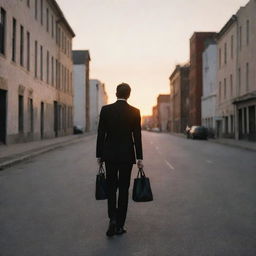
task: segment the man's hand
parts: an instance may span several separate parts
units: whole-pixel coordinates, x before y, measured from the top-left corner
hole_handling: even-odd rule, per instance
[[[143,162],[142,160],[138,160],[137,163],[137,167],[140,169],[144,167]]]
[[[97,162],[99,166],[103,164],[103,162],[101,158],[97,158]]]

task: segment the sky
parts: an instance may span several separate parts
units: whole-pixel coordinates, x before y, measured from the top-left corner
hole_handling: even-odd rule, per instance
[[[153,107],[156,103],[156,99],[159,94],[170,94],[169,78],[176,65],[186,63],[189,59],[189,40],[194,31],[210,31],[219,32],[231,16],[236,13],[238,9],[249,1],[246,0],[132,0],[57,0],[66,18],[76,34],[73,43],[73,50],[89,50],[91,58],[90,67],[90,79],[98,79],[105,84],[110,104],[116,100],[115,93],[116,86],[123,82],[129,83],[132,89],[129,103],[140,109],[143,115],[150,115]]]

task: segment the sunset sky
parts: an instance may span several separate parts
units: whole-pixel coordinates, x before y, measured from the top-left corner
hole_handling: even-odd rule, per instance
[[[132,88],[132,93],[129,103],[141,109],[142,115],[151,114],[152,106],[156,104],[157,95],[161,93],[169,93],[169,77],[176,64],[183,63],[189,60],[189,39],[194,31],[219,31],[227,21],[241,6],[246,4],[249,0],[130,0],[57,0],[67,19],[76,34],[73,44],[73,49],[88,49],[91,55],[90,78],[96,78],[105,83],[110,103],[115,101],[115,91],[116,85],[122,82],[128,82]]]

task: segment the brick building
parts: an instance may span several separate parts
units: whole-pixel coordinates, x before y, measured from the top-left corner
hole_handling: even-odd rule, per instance
[[[216,37],[216,32],[195,32],[190,39],[190,72],[189,77],[190,83],[189,88],[190,86],[189,93],[189,125],[201,125],[201,108],[202,86],[202,54],[205,48],[205,43],[210,40]]]
[[[170,128],[171,132],[180,133],[184,132],[185,129],[188,124],[189,104],[189,76],[190,66],[191,65],[187,64],[182,66],[178,64],[169,79],[170,81]]]
[[[0,141],[3,143],[14,143],[26,141],[42,139],[71,134],[73,130],[73,119],[72,115],[73,109],[72,68],[72,39],[75,35],[72,29],[65,18],[60,8],[55,0],[19,1],[21,0],[1,0],[0,3],[0,115]]]

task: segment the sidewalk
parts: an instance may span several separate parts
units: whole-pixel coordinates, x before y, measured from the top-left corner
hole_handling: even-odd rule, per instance
[[[224,138],[221,138],[217,139],[208,139],[209,142],[221,144],[229,146],[234,147],[240,148],[248,150],[256,151],[256,142],[247,141],[241,140],[230,139]],[[175,136],[180,137],[186,138],[186,135],[181,133],[170,133],[170,134]]]
[[[94,135],[94,133],[87,133],[79,135],[72,135],[66,136],[50,139],[23,143],[7,145],[0,145],[0,171],[17,163],[28,159],[52,150],[65,146],[78,142],[82,139],[86,137],[90,137],[90,135]]]

